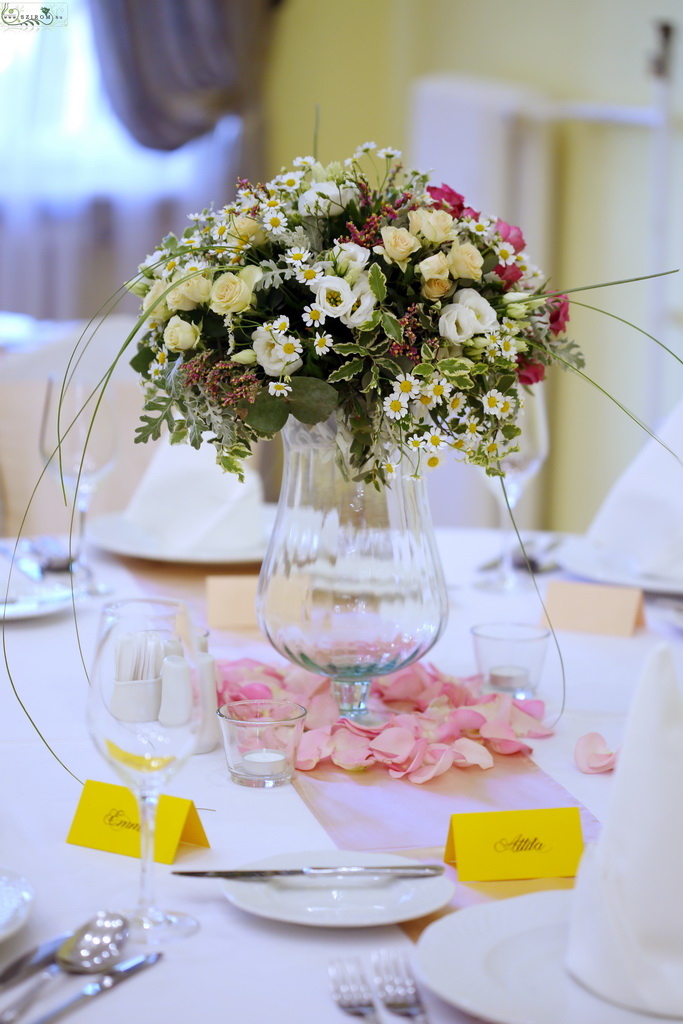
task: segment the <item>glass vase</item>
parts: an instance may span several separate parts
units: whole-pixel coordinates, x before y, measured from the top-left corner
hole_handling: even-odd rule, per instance
[[[274,529],[261,571],[257,596],[257,615],[260,627],[275,649],[294,663],[331,679],[332,690],[342,716],[368,721],[367,703],[372,677],[396,672],[427,653],[441,635],[447,621],[448,600],[433,530],[424,480],[398,474],[382,489],[352,479],[348,469],[348,435],[335,416],[323,423],[308,427],[290,417],[282,432],[284,445],[284,475]]]

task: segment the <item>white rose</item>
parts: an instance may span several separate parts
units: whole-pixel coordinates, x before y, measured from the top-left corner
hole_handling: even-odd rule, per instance
[[[349,312],[355,300],[351,287],[344,279],[336,276],[328,275],[311,282],[311,287],[316,295],[316,301],[327,316],[339,318]]]
[[[261,225],[253,217],[245,215],[238,215],[233,218],[231,226],[231,234],[237,236],[241,241],[249,242],[257,246],[263,244],[267,237]]]
[[[202,275],[198,275],[176,285],[167,297],[167,303],[170,310],[190,310],[195,308],[198,304],[207,302],[211,293],[212,286],[210,281]],[[189,268],[173,279],[182,278],[191,269]]]
[[[214,281],[211,293],[209,306],[211,310],[221,315],[243,311],[251,305],[254,285],[263,277],[263,272],[260,267],[249,265],[236,273],[228,272],[221,275]]]
[[[253,349],[256,354],[256,360],[262,367],[267,375],[278,377],[286,370],[289,375],[298,370],[302,365],[301,358],[291,362],[282,350],[280,342],[275,340],[270,331],[261,327],[252,332]]]
[[[417,265],[417,271],[423,276],[425,280],[439,278],[448,280],[449,276],[449,270],[448,263],[444,254],[440,252],[423,260]]]
[[[452,273],[455,278],[461,278],[473,280],[479,280],[481,276],[481,270],[483,263],[483,258],[479,250],[472,243],[467,242],[462,244],[456,243],[452,246],[447,258]]]
[[[444,307],[439,320],[439,334],[454,344],[460,343],[479,333],[485,333],[494,329],[497,325],[496,313],[486,299],[473,289],[461,289],[453,295],[454,302]]]
[[[453,237],[453,218],[446,210],[435,210],[422,207],[409,211],[409,218],[410,230],[416,234],[420,234],[432,243],[439,244]]]
[[[371,289],[366,275],[362,275],[352,289],[353,302],[350,310],[339,318],[342,323],[350,327],[358,327],[369,320],[376,305],[377,300]]]
[[[320,181],[299,196],[298,205],[298,212],[303,216],[334,216],[340,213],[357,195],[357,187],[349,183],[339,185],[333,181]]]
[[[438,278],[429,278],[424,281],[421,290],[421,294],[426,298],[434,301],[442,299],[450,293],[454,287],[454,283],[450,279],[446,279]]]
[[[142,304],[143,311],[147,311],[150,307],[163,293],[168,287],[168,283],[161,280],[155,280],[151,287],[144,297]],[[153,319],[161,321],[168,320],[171,314],[166,301],[164,300],[156,306],[151,315]]]
[[[200,330],[196,325],[184,320],[175,314],[169,321],[164,331],[164,342],[166,346],[170,351],[181,352],[194,348],[200,337]]]
[[[418,239],[405,228],[396,228],[391,226],[380,229],[384,245],[374,247],[375,251],[385,256],[391,262],[395,262],[404,269],[407,264],[409,256],[421,246]]]

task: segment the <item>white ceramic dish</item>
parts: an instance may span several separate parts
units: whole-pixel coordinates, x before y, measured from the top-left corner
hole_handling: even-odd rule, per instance
[[[370,876],[361,879],[289,878],[243,882],[225,880],[221,882],[223,892],[230,902],[244,911],[263,917],[284,922],[317,927],[367,927],[396,923],[432,913],[449,902],[454,892],[454,884],[444,876],[420,879],[390,879]],[[388,865],[421,862],[394,855],[334,850],[304,852],[279,855],[256,862],[238,866],[243,869],[296,868],[307,866]]]
[[[61,588],[42,594],[38,591],[17,596],[16,599],[5,605],[4,600],[4,590],[0,599],[0,622],[3,618],[8,621],[15,620],[30,619],[48,616],[72,607],[72,593],[70,588]],[[77,600],[80,595],[76,594]]]
[[[266,506],[262,508],[264,533],[263,542],[252,547],[242,547],[229,552],[207,548],[196,552],[170,553],[161,547],[157,538],[126,519],[122,512],[108,513],[93,517],[88,526],[88,540],[101,549],[111,554],[148,559],[155,561],[194,564],[236,564],[261,562],[265,554],[275,515],[275,506]]]
[[[478,905],[441,918],[426,929],[418,941],[415,957],[418,974],[426,986],[448,1003],[492,1024],[651,1024],[670,1019],[642,1014],[621,1008],[594,996],[571,978],[564,966],[572,891],[544,891]]]
[[[593,582],[634,587],[653,593],[679,595],[683,594],[683,579],[643,574],[639,572],[632,558],[627,554],[615,551],[610,551],[595,544],[585,537],[567,537],[554,553],[554,557],[561,568],[570,573]]]
[[[4,940],[12,935],[22,927],[29,915],[34,897],[33,890],[27,880],[15,872],[4,868],[0,868],[0,940]]]

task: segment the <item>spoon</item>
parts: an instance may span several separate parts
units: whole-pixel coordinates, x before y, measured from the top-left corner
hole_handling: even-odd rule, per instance
[[[0,1024],[13,1024],[33,1003],[47,982],[62,971],[75,974],[105,973],[122,959],[128,934],[128,920],[115,912],[99,911],[96,916],[66,938],[56,951],[54,962],[40,972],[31,986],[21,996],[6,1007],[0,1014]]]

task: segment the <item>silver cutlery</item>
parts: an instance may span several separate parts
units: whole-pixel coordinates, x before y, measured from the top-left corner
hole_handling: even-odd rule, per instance
[[[16,958],[0,972],[0,992],[13,985],[23,981],[52,963],[58,949],[71,933],[65,933],[46,941]]]
[[[308,877],[326,876],[347,878],[381,876],[405,878],[429,878],[441,875],[445,869],[443,865],[433,864],[415,865],[367,866],[314,866],[286,869],[238,870],[172,871],[173,875],[240,880],[261,880],[270,878],[303,876]]]
[[[411,1018],[418,1024],[429,1024],[417,988],[415,980],[406,959],[403,955],[382,950],[372,958],[375,986],[383,1005],[388,1011],[397,1015]]]
[[[350,1015],[363,1018],[371,1024],[379,1024],[379,1020],[371,989],[366,979],[359,961],[355,960],[333,960],[329,966],[329,976],[333,998],[339,1009]]]
[[[65,1001],[32,1022],[32,1024],[46,1024],[68,1013],[84,1002],[90,1001],[110,990],[122,981],[134,976],[140,971],[157,963],[161,957],[161,952],[148,955],[141,955],[130,959],[114,967],[109,971],[98,978],[89,982],[74,996]]]

